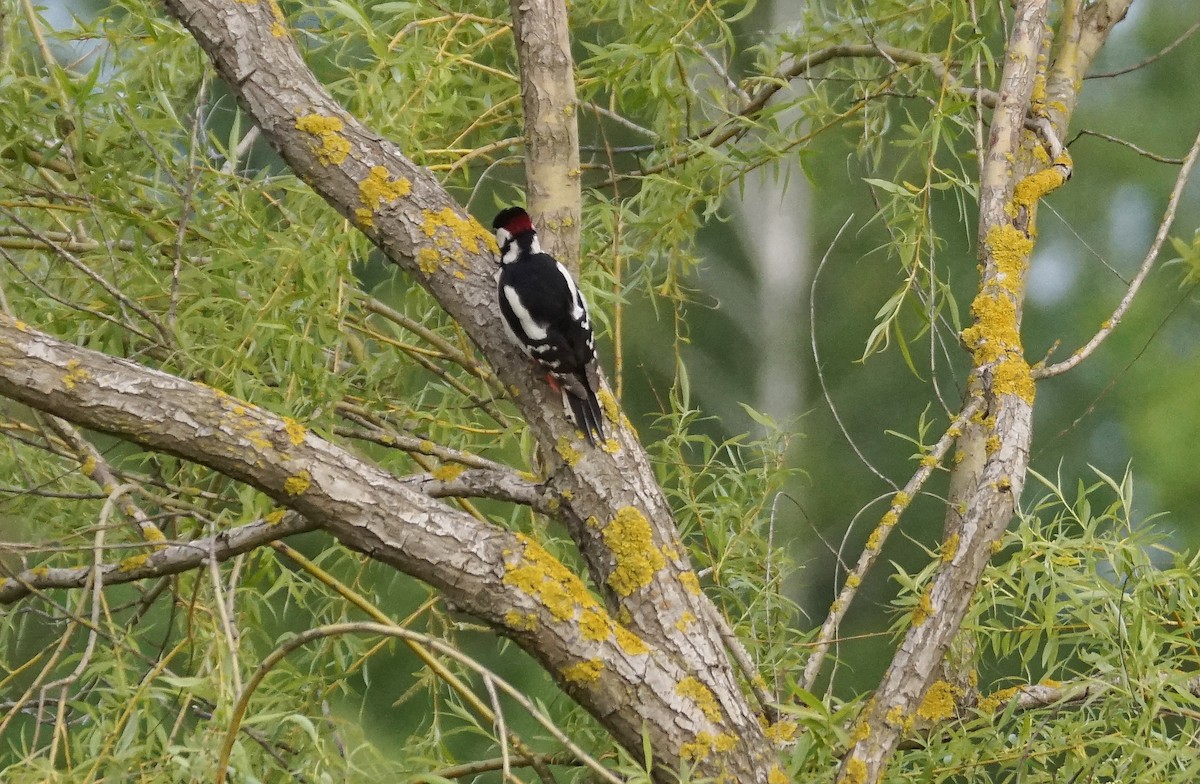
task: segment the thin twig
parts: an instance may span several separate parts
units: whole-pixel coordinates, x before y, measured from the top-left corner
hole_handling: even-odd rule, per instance
[[[1085,75],[1083,79],[1097,79],[1114,77],[1126,74],[1149,65],[1168,54],[1183,43],[1200,29],[1200,22],[1195,22],[1181,34],[1178,38],[1158,52],[1131,66],[1113,71]]]
[[[1148,274],[1153,267],[1163,244],[1174,221],[1179,201],[1193,166],[1200,151],[1200,135],[1198,135],[1183,163],[1151,246],[1125,294],[1110,317],[1087,343],[1066,360],[1049,366],[1033,369],[1033,375],[1035,379],[1052,377],[1072,369],[1093,353],[1122,320]]]

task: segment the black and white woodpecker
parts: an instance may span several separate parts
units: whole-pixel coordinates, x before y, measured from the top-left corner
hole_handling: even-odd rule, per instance
[[[592,445],[603,439],[602,413],[596,394],[599,384],[593,335],[586,303],[569,271],[553,257],[542,250],[530,217],[521,207],[510,207],[501,211],[493,221],[501,264],[497,286],[498,303],[509,335],[522,350],[548,372],[547,379],[551,386],[562,394],[564,405],[577,426]]]

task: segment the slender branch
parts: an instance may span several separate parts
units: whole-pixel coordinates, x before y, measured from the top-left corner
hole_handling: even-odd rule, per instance
[[[1094,79],[1111,78],[1129,73],[1145,67],[1164,57],[1182,44],[1200,30],[1200,20],[1189,26],[1178,38],[1156,53],[1131,66],[1112,71],[1086,75],[1084,79]]]
[[[200,567],[208,559],[223,561],[281,538],[317,529],[317,524],[295,513],[283,515],[282,519],[261,519],[236,528],[220,532],[212,536],[181,543],[167,544],[151,552],[132,556],[115,563],[102,564],[95,571],[98,584],[104,586],[126,583],[179,573]],[[33,593],[53,589],[85,587],[93,570],[92,566],[74,567],[39,567],[26,570],[10,578],[0,580],[0,604],[11,604]]]
[[[1121,138],[1099,132],[1083,129],[1077,133],[1072,142],[1083,136],[1090,136],[1100,138],[1120,145],[1132,150],[1137,154],[1156,162],[1174,165],[1181,165],[1185,159],[1181,158],[1163,156],[1144,149],[1139,146]]]
[[[1073,368],[1089,357],[1096,349],[1115,329],[1127,312],[1145,279],[1151,270],[1174,222],[1179,202],[1200,150],[1200,135],[1198,135],[1183,162],[1154,238],[1147,253],[1124,295],[1110,316],[1088,342],[1067,359],[1049,366],[1034,369],[1034,378],[1047,378],[1059,375]]]
[[[869,537],[868,541],[852,571],[848,575],[839,594],[832,604],[815,642],[815,646],[806,663],[801,683],[806,690],[812,690],[824,659],[838,632],[839,627],[855,597],[864,578],[877,559],[887,538],[912,500],[942,461],[966,424],[982,407],[982,400],[972,397],[928,454],[922,457],[919,468],[910,478],[903,488],[895,493],[889,508]]]

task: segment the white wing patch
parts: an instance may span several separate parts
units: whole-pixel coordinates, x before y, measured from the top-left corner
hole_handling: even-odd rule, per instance
[[[547,328],[536,321],[527,308],[523,305],[517,292],[514,287],[507,285],[503,287],[503,292],[506,299],[527,338],[535,342],[545,340],[548,334]]]
[[[586,329],[588,320],[586,307],[573,279],[569,272],[560,262],[556,262],[557,267],[559,272],[566,281],[571,294],[572,303],[573,307],[571,316],[575,321],[582,322]]]

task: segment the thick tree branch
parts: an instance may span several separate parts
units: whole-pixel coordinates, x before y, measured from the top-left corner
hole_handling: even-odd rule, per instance
[[[878,782],[960,627],[995,542],[1007,527],[1024,483],[1031,430],[1033,382],[1021,348],[1019,328],[1024,275],[1033,244],[1030,238],[1032,214],[1037,199],[1066,178],[1057,172],[1036,190],[1032,181],[1023,197],[1014,195],[1020,136],[1038,75],[1038,60],[1046,30],[1047,0],[1022,0],[1016,6],[988,147],[981,174],[979,239],[983,276],[972,310],[976,323],[962,335],[974,358],[969,394],[981,398],[983,408],[963,434],[965,448],[982,454],[977,473],[964,483],[961,463],[956,470],[960,478],[952,483],[954,524],[949,524],[940,565],[914,611],[912,623],[872,699],[860,717],[852,745],[838,773],[838,782]],[[975,450],[975,441],[987,445]]]
[[[544,666],[567,692],[601,721],[617,741],[638,754],[645,734],[663,765],[674,767],[678,758],[694,759],[698,770],[715,776],[725,771],[740,781],[765,781],[769,764],[753,735],[747,740],[688,661],[652,645],[613,620],[576,577],[533,541],[476,519],[417,492],[410,485],[307,431],[302,425],[208,387],[60,341],[0,315],[0,395],[98,431],[112,433],[147,448],[197,462],[258,489],[333,535],[343,544],[430,584],[458,607],[507,634]],[[145,566],[126,560],[117,570]]]
[[[607,605],[627,617],[630,631],[682,664],[714,700],[721,724],[740,741],[728,754],[713,750],[704,765],[717,766],[740,755],[739,769],[752,757],[760,777],[771,752],[714,627],[693,620],[708,617],[710,603],[700,590],[645,452],[630,430],[622,425],[619,409],[606,389],[600,395],[613,436],[602,448],[589,449],[567,418],[560,400],[507,340],[494,305],[494,244],[490,233],[471,220],[428,173],[416,166],[391,143],[370,132],[338,106],[301,60],[272,4],[226,4],[208,0],[167,0],[166,9],[187,26],[268,140],[298,175],[427,289],[479,347],[513,397],[542,451],[550,491],[564,500],[559,515],[574,538]],[[627,712],[607,718],[606,724],[622,723],[631,718]],[[668,743],[654,748],[669,757],[678,746]],[[627,741],[627,726],[616,733]],[[493,607],[501,595],[491,594]]]

